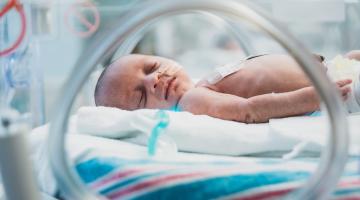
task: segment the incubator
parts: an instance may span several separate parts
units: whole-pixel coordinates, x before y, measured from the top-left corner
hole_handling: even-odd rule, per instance
[[[162,1],[150,0],[65,0],[6,0],[0,2],[0,142],[1,172],[6,198],[10,200],[27,199],[142,199],[169,199],[177,197],[205,199],[259,197],[293,199],[328,199],[331,195],[342,200],[344,187],[359,187],[353,180],[359,177],[353,166],[359,164],[355,155],[350,157],[350,167],[346,167],[349,152],[356,155],[360,149],[347,147],[360,141],[360,137],[354,133],[359,119],[355,114],[349,117],[329,78],[323,72],[309,51],[321,54],[327,58],[328,74],[334,79],[351,78],[353,95],[345,102],[352,113],[360,110],[360,92],[359,77],[353,74],[360,74],[359,62],[335,56],[352,49],[360,49],[360,2],[356,0],[283,1],[199,0]],[[283,119],[272,119],[266,124],[247,124],[201,116],[175,110],[142,110],[128,111],[115,108],[95,107],[94,91],[101,72],[118,58],[132,53],[147,54],[168,57],[179,62],[195,81],[219,67],[257,55],[282,53],[292,55],[312,82],[323,102],[324,115],[318,117],[303,116]],[[211,77],[215,83],[239,69],[230,65]],[[311,151],[311,157],[296,159],[303,149]],[[349,197],[358,196],[358,192],[352,189]],[[344,171],[355,176],[340,177]],[[282,153],[284,159],[277,155],[278,151]],[[348,132],[352,135],[349,143]]]

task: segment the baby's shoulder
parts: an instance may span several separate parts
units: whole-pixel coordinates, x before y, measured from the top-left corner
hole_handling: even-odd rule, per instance
[[[208,100],[210,98],[208,98],[213,91],[210,89],[202,86],[198,86],[193,88],[192,88],[185,93],[181,98],[179,102],[179,107],[185,110],[190,110],[194,107],[200,106],[202,104]]]
[[[195,88],[194,89],[200,90],[204,89],[213,91],[217,91],[218,93],[218,89],[214,84],[210,84],[205,77],[204,79],[202,79],[195,84]]]

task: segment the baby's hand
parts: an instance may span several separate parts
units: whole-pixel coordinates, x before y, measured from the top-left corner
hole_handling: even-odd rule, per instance
[[[345,101],[348,97],[348,96],[351,91],[350,85],[352,82],[352,80],[350,79],[343,79],[336,81],[336,83],[337,85],[343,100]]]

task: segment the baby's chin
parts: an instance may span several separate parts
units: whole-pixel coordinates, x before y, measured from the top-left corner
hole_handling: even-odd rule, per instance
[[[178,94],[175,98],[174,97],[170,103],[169,101],[170,105],[168,109],[171,110],[175,111],[179,111],[181,110],[179,106],[179,102],[180,103],[183,96],[185,96],[185,95],[188,90],[183,90],[182,92]]]
[[[177,110],[178,104],[182,96],[183,95],[176,95],[178,96],[173,96],[172,98],[167,101],[167,108],[165,109],[172,110]]]
[[[179,101],[180,102],[182,97],[193,87],[192,82],[181,82],[176,89],[176,90],[171,93],[170,93],[168,101],[167,99],[168,109],[173,110],[178,110]]]

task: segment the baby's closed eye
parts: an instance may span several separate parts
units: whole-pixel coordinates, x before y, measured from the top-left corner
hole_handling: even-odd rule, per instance
[[[156,70],[158,69],[158,65],[157,62],[154,62],[154,63],[147,65],[144,69],[144,73],[147,75],[152,73]]]

